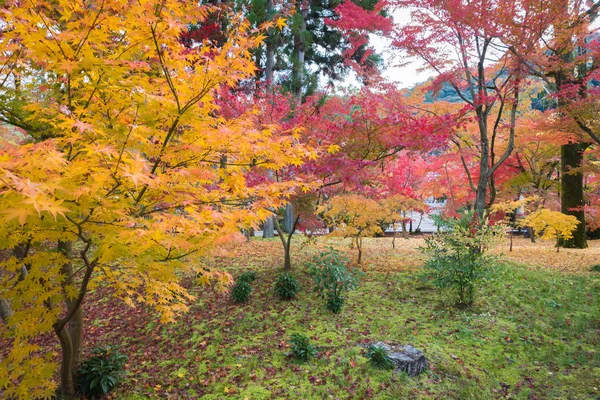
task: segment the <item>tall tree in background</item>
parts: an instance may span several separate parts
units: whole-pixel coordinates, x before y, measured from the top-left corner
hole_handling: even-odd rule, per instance
[[[552,56],[544,58],[549,63],[544,66],[546,76],[554,81],[554,85],[550,85],[557,95],[558,112],[570,118],[583,134],[577,133],[568,143],[561,145],[561,213],[575,216],[579,222],[571,237],[562,243],[563,247],[580,248],[587,248],[585,212],[584,178],[583,167],[584,153],[591,142],[600,145],[600,127],[597,122],[598,118],[597,108],[600,98],[600,93],[597,87],[598,67],[600,63],[600,50],[598,46],[597,29],[590,27],[596,17],[600,2],[591,3],[564,1],[558,2],[562,9],[554,11],[557,18],[552,24],[554,35],[552,44],[542,41],[542,54]],[[563,10],[571,10],[567,13]]]
[[[470,187],[475,191],[474,209],[480,214],[493,202],[495,173],[511,154],[514,148],[515,127],[518,107],[524,79],[523,69],[518,60],[505,51],[497,49],[505,32],[502,25],[489,15],[510,13],[510,9],[502,2],[478,1],[467,3],[458,0],[441,2],[433,0],[398,0],[393,3],[410,11],[412,21],[395,32],[393,45],[411,56],[421,59],[427,67],[438,74],[433,87],[434,92],[444,84],[449,84],[474,115],[474,122],[477,126],[477,169],[465,165]]]
[[[317,90],[322,79],[327,85],[343,81],[350,70],[357,71],[359,78],[376,72],[380,64],[380,57],[369,46],[368,33],[385,33],[391,29],[392,21],[386,14],[387,2],[382,0],[351,1],[323,0],[276,2],[269,0],[250,0],[241,7],[247,11],[249,18],[255,25],[270,21],[282,28],[283,24],[279,19],[286,18],[286,28],[281,31],[274,29],[268,31],[268,36],[262,48],[255,50],[256,62],[262,72],[261,77],[283,87],[294,95],[296,103]]]
[[[560,149],[561,165],[561,210],[564,214],[576,216],[579,223],[571,238],[565,240],[564,247],[587,248],[586,235],[584,182],[583,168],[584,153],[591,143],[600,144],[600,130],[597,125],[597,115],[590,105],[597,102],[598,95],[596,78],[600,61],[598,50],[597,29],[591,26],[596,17],[600,3],[580,0],[561,0],[539,4],[532,2],[519,3],[517,17],[507,29],[521,32],[529,38],[521,41],[515,36],[504,38],[508,47],[527,67],[528,73],[542,80],[556,107],[556,120],[562,122],[562,130],[573,133],[566,143],[562,144]],[[563,123],[565,119],[572,123],[570,128]]]
[[[268,96],[276,96],[282,87],[284,92],[291,93],[292,109],[285,119],[292,118],[296,108],[302,103],[305,97],[312,94],[318,89],[320,80],[325,79],[330,83],[343,80],[345,73],[351,70],[358,72],[358,77],[366,77],[377,73],[377,64],[378,56],[368,46],[368,32],[388,32],[391,27],[391,20],[385,16],[385,1],[369,0],[360,2],[319,0],[288,2],[274,2],[270,0],[252,0],[243,4],[241,8],[246,10],[250,21],[256,25],[267,22],[273,24],[273,28],[269,29],[263,46],[255,49],[254,54],[259,73],[256,78],[262,79],[268,90],[274,91]],[[293,231],[294,222],[298,218],[293,214],[294,207],[290,202],[286,207],[283,227],[276,227],[278,221],[269,219],[264,222],[263,237],[273,237],[273,232],[279,228],[288,234]],[[262,85],[257,83],[257,94],[261,97]]]

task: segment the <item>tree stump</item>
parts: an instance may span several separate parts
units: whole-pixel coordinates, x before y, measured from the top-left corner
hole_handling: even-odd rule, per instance
[[[394,370],[405,372],[408,376],[413,377],[418,375],[427,369],[427,360],[421,350],[417,349],[411,345],[407,345],[387,344],[382,342],[378,342],[374,345],[388,350],[388,356],[394,364]]]

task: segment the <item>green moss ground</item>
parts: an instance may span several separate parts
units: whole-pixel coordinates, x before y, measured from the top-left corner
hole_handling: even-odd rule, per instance
[[[123,350],[130,355],[127,378],[113,397],[125,399],[163,398],[308,399],[413,399],[600,399],[600,278],[598,274],[579,275],[543,270],[531,270],[524,266],[509,263],[499,266],[493,278],[481,284],[476,303],[471,309],[456,309],[446,304],[449,296],[419,281],[414,272],[365,272],[357,290],[349,295],[341,315],[333,315],[311,291],[311,281],[302,264],[317,249],[307,246],[298,252],[294,274],[302,284],[298,299],[287,302],[276,300],[272,287],[280,266],[277,240],[268,242],[273,249],[272,256],[260,252],[234,257],[215,258],[210,262],[232,272],[252,269],[259,273],[249,303],[235,306],[226,296],[196,288],[197,302],[176,324],[163,326],[147,321],[137,329],[138,334],[124,337],[115,330],[107,335],[107,340],[120,342]],[[423,350],[430,363],[430,370],[416,378],[372,368],[366,360],[361,343],[380,340],[411,344]],[[289,336],[295,332],[307,334],[320,351],[318,357],[308,364],[297,364],[287,357]]]

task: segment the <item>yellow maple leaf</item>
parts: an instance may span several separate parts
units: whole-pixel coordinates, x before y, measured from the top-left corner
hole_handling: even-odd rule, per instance
[[[340,146],[333,144],[327,148],[327,152],[330,154],[334,154],[338,152],[340,150]]]
[[[285,19],[281,17],[277,19],[276,24],[277,28],[279,28],[281,30],[288,25]]]
[[[1,211],[0,212],[1,213],[6,215],[5,220],[7,222],[11,220],[16,218],[21,226],[25,225],[28,216],[36,214],[32,210],[23,207],[21,208],[12,208]]]
[[[60,68],[64,70],[68,73],[71,73],[73,70],[77,65],[77,64],[75,61],[71,60],[63,60],[59,65]]]
[[[202,273],[197,279],[199,284],[202,286],[210,285],[210,278],[208,274],[206,273]]]

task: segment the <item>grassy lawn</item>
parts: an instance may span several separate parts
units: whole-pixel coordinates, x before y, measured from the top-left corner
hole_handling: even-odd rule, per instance
[[[86,305],[87,324],[86,348],[107,343],[116,343],[129,358],[126,378],[112,397],[127,399],[159,398],[252,399],[286,398],[291,399],[425,398],[486,399],[509,398],[536,399],[600,399],[600,274],[586,272],[600,247],[595,242],[591,250],[563,251],[557,257],[549,244],[531,248],[523,239],[518,239],[514,252],[507,258],[518,259],[522,250],[532,268],[511,260],[501,264],[491,279],[482,283],[475,304],[471,309],[461,310],[448,305],[448,296],[416,279],[421,261],[416,249],[422,239],[396,239],[396,250],[391,249],[391,238],[368,240],[365,256],[365,272],[356,291],[350,294],[340,316],[325,310],[324,303],[311,292],[312,284],[303,264],[323,248],[324,243],[303,246],[296,240],[294,273],[303,287],[298,298],[289,302],[278,301],[273,293],[273,284],[281,266],[282,252],[278,240],[254,240],[250,243],[239,243],[211,257],[209,263],[237,274],[241,271],[255,270],[258,274],[249,303],[235,306],[225,294],[217,294],[206,288],[192,288],[197,300],[188,313],[172,325],[159,325],[155,315],[114,302]],[[412,345],[423,350],[430,363],[430,370],[416,378],[375,369],[369,365],[360,344],[380,340]],[[288,357],[290,335],[297,332],[308,335],[319,351],[317,358],[307,364],[297,364]],[[563,268],[575,256],[579,267]],[[544,267],[545,258],[564,262]],[[115,308],[121,310],[119,318],[108,318]],[[329,242],[347,251],[342,242]]]

